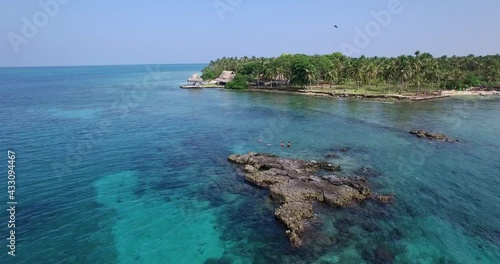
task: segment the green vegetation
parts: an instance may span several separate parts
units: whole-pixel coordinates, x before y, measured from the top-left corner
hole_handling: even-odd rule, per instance
[[[434,57],[430,54],[417,52],[413,55],[402,55],[394,58],[378,57],[364,57],[354,58],[338,53],[323,55],[284,54],[276,58],[259,58],[255,57],[227,58],[226,57],[212,61],[202,71],[204,79],[213,79],[224,70],[236,71],[237,80],[229,84],[228,88],[239,89],[244,88],[243,82],[248,82],[256,86],[266,85],[273,87],[285,85],[289,86],[328,89],[351,89],[356,92],[360,91],[381,92],[398,92],[425,93],[438,89],[462,89],[479,86],[492,87],[500,81],[500,55],[477,56],[471,55],[461,57],[455,56]]]
[[[247,80],[244,75],[236,75],[234,79],[230,82],[226,84],[225,88],[228,89],[244,89],[248,88],[248,84]]]
[[[217,70],[218,74],[216,74],[216,70],[215,70],[211,67],[206,67],[206,68],[202,70],[202,74],[201,78],[203,78],[205,80],[212,80],[218,77],[222,72],[222,70],[218,71]]]

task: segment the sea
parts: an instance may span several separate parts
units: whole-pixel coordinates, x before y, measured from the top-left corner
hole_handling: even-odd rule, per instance
[[[387,102],[215,89],[179,89],[188,77],[201,71],[205,64],[165,65],[84,66],[76,67],[0,68],[0,187],[0,202],[3,208],[0,213],[1,263],[207,263],[500,263],[500,97],[466,96],[418,102]],[[275,205],[266,189],[256,187],[245,181],[239,168],[226,160],[231,153],[268,152],[284,157],[311,160],[325,160],[343,167],[338,176],[353,176],[365,172],[374,192],[395,194],[394,203],[383,205],[369,201],[342,209],[321,204],[315,205],[315,217],[303,235],[304,246],[297,249],[291,247],[285,232],[286,228],[274,215]],[[460,140],[456,143],[431,141],[409,134],[413,128],[442,133]],[[14,160],[15,183],[9,183],[9,160]],[[280,142],[292,142],[291,148],[280,147]],[[10,185],[15,185],[15,192],[7,193]],[[13,217],[15,226],[8,227]],[[13,230],[15,239],[9,239]]]

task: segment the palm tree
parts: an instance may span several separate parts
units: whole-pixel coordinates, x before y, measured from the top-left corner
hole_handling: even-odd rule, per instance
[[[287,79],[287,77],[285,69],[281,66],[277,66],[275,69],[275,78],[277,79],[281,78],[283,79],[279,80],[280,87],[282,86],[282,82]]]
[[[306,68],[305,71],[305,79],[309,82],[307,83],[312,84],[316,79],[316,74],[314,68]]]
[[[420,56],[420,52],[418,49],[415,53],[415,57],[411,57],[412,63],[412,74],[413,80],[416,85],[415,92],[416,92],[416,96],[420,91],[421,93],[421,79],[422,69],[423,63]]]
[[[355,79],[356,86],[358,89],[361,85],[361,83],[363,76],[363,69],[362,62],[361,58],[359,59],[353,60],[353,63],[350,64],[349,73],[354,81]]]
[[[326,73],[325,77],[325,81],[328,81],[330,84],[330,89],[333,85],[334,80],[337,78],[337,71],[332,65],[328,71]]]
[[[408,56],[402,55],[398,57],[397,57],[394,68],[396,76],[399,80],[400,84],[399,85],[399,94],[402,94],[402,88],[406,83],[406,89],[407,87],[406,81],[410,78],[411,74],[411,69]]]
[[[379,72],[379,66],[376,62],[372,60],[373,61],[368,61],[365,69],[366,77],[368,81],[368,90],[372,89],[371,88],[371,81],[377,79]]]
[[[269,81],[271,81],[271,87],[273,87],[273,82],[276,78],[277,74],[277,68],[271,63],[268,64],[270,65],[266,68],[265,69],[264,74],[264,78]]]

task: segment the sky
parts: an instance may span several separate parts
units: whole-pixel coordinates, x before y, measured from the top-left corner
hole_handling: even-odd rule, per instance
[[[500,0],[380,0],[372,1],[352,0],[348,1],[332,0],[301,1],[297,0],[153,0],[24,0],[0,1],[0,67],[36,66],[99,65],[189,63],[206,63],[219,57],[250,56],[274,57],[285,53],[322,54],[341,52],[350,56],[384,56],[389,57],[413,53],[417,50],[438,56],[447,55],[483,55],[500,53]]]

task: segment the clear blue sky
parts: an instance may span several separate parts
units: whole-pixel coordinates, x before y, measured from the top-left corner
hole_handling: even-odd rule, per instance
[[[18,43],[16,54],[9,38],[9,32],[22,37],[23,17],[33,22],[33,17],[38,11],[39,25],[43,25],[43,10],[36,0],[0,1],[0,66],[86,65],[180,63],[208,62],[212,59],[224,56],[278,56],[283,53],[323,54],[341,51],[342,42],[354,46],[355,28],[363,29],[373,19],[371,11],[388,10],[387,5],[391,0],[364,1],[358,0],[347,1],[325,0],[308,1],[286,0],[147,0],[143,1],[131,0],[65,0],[68,4],[60,5],[59,9],[35,35],[24,39],[26,43]],[[390,23],[371,39],[369,43],[352,56],[396,56],[402,54],[412,54],[416,49],[436,55],[500,54],[500,0],[448,0],[444,1],[428,0],[400,0],[402,11],[393,15]],[[217,2],[221,8],[236,4],[220,16],[214,6]],[[57,0],[40,0],[46,2]]]

